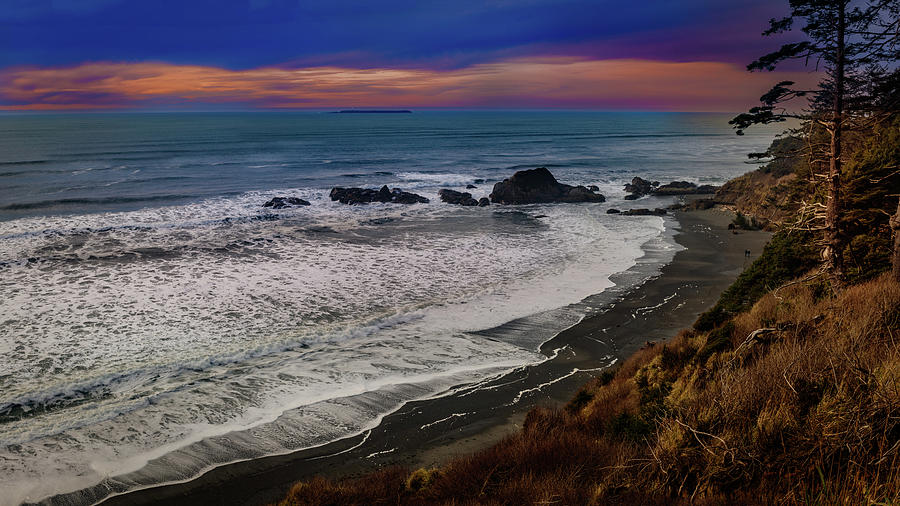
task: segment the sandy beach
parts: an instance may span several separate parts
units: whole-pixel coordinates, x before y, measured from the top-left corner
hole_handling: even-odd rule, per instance
[[[731,212],[715,209],[706,211],[676,212],[679,231],[674,239],[684,248],[659,274],[636,289],[619,296],[597,314],[564,331],[542,346],[541,352],[552,358],[536,366],[525,367],[439,398],[413,402],[386,416],[375,429],[313,449],[220,466],[191,481],[144,489],[108,498],[103,504],[263,504],[279,499],[294,482],[319,474],[335,477],[351,476],[384,466],[428,467],[441,464],[456,455],[476,451],[517,430],[526,413],[535,406],[566,403],[581,384],[611,365],[625,358],[649,341],[664,341],[692,323],[761,251],[770,234],[763,232],[732,232],[726,229],[732,217]],[[745,257],[745,250],[751,250],[751,259]]]

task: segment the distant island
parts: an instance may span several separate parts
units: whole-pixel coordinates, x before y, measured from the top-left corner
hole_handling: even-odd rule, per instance
[[[335,114],[410,114],[413,112],[410,110],[342,110],[333,112],[331,113]]]

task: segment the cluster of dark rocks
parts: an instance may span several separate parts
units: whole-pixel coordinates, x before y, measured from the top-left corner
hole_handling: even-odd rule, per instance
[[[644,196],[650,195],[663,196],[674,196],[708,194],[714,194],[720,187],[712,185],[699,185],[685,181],[676,181],[663,185],[656,181],[651,182],[639,177],[634,177],[630,183],[625,185],[625,191],[629,194],[625,196],[625,200],[635,200]]]
[[[330,195],[331,200],[350,205],[359,204],[366,204],[375,202],[384,203],[410,204],[423,203],[428,203],[429,199],[413,193],[403,191],[397,188],[391,189],[385,184],[379,190],[360,188],[348,188],[336,187],[331,190]]]
[[[601,203],[606,200],[596,185],[576,186],[560,183],[546,167],[540,167],[535,169],[517,171],[510,177],[495,184],[489,198],[475,199],[471,193],[442,189],[438,193],[443,202],[461,206],[484,207],[493,203],[510,205],[544,203],[573,203],[590,202]],[[428,198],[385,185],[379,189],[334,187],[330,193],[331,200],[346,204],[390,203],[405,204],[428,203]],[[675,181],[665,185],[636,177],[624,187],[628,194],[625,200],[634,200],[647,195],[670,196],[705,194],[713,193],[719,188],[711,185],[698,185],[684,181]],[[266,208],[281,209],[297,206],[308,206],[311,202],[295,197],[275,197],[263,204]],[[667,214],[665,209],[649,209],[643,208],[624,211],[609,209],[606,213],[636,216],[652,215],[659,216]],[[710,199],[702,199],[690,204],[691,208],[709,208],[715,203]],[[473,184],[468,184],[465,189],[478,188]],[[485,183],[483,179],[476,179],[475,184]]]
[[[561,203],[604,202],[605,197],[584,186],[575,186],[559,183],[547,168],[541,167],[534,169],[519,171],[509,178],[495,184],[490,197],[491,203],[506,204]]]
[[[634,200],[646,195],[653,193],[654,189],[661,184],[657,181],[651,182],[639,177],[634,177],[630,183],[625,185],[625,191],[630,194],[625,196],[625,200]]]
[[[462,192],[446,189],[442,189],[438,193],[443,202],[456,205],[467,206],[477,206],[482,207],[490,205],[490,202],[488,198],[474,199],[470,193],[466,192]]]
[[[295,197],[275,197],[263,204],[263,207],[278,209],[288,208],[296,206],[307,206],[312,205],[308,201]]]
[[[653,193],[654,195],[663,196],[697,195],[704,194],[715,194],[720,187],[713,185],[698,185],[684,181],[674,181],[666,185],[659,186]]]

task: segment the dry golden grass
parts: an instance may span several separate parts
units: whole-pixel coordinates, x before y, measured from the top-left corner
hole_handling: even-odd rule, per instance
[[[900,286],[884,277],[848,289],[836,297],[821,297],[822,287],[798,283],[765,296],[746,312],[708,333],[685,331],[665,345],[647,346],[629,359],[614,373],[587,383],[565,409],[533,409],[520,432],[485,450],[453,461],[438,471],[389,469],[354,481],[334,482],[319,478],[296,486],[281,504],[718,504],[898,504],[900,494]]]

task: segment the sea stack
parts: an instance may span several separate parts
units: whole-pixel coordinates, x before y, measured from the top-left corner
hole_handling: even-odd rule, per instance
[[[548,169],[541,167],[534,169],[526,170],[517,172],[511,177],[495,184],[490,197],[491,202],[502,204],[562,203],[595,202],[605,202],[605,196],[593,192],[584,186],[575,186],[559,183]]]

